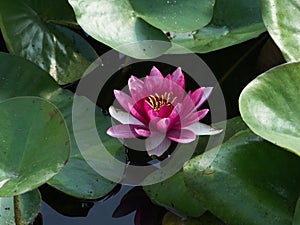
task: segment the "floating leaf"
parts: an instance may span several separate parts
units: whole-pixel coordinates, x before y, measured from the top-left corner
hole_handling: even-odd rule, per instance
[[[170,46],[167,38],[163,32],[147,23],[137,16],[130,3],[126,0],[68,0],[74,9],[79,25],[91,36],[101,42],[113,48],[130,56],[138,58],[151,58],[156,57],[164,53]]]
[[[259,0],[254,0],[250,1],[246,0],[216,0],[213,17],[210,23],[206,26],[204,28],[183,33],[175,32],[171,32],[170,34],[172,42],[188,49],[193,52],[203,53],[212,51],[223,48],[243,42],[256,37],[266,30],[261,17],[260,4]],[[173,53],[183,53],[187,52],[182,48],[178,48],[176,45],[168,52]]]
[[[284,56],[287,61],[300,61],[300,52],[299,48],[300,42],[300,30],[299,26],[300,24],[299,20],[300,16],[300,2],[297,0],[281,1],[283,0],[261,0],[262,12],[263,19],[267,29],[271,36],[282,52]]]
[[[166,213],[163,219],[162,225],[224,225],[224,223],[214,216],[212,214],[206,213],[202,216],[201,217],[196,219],[194,218],[183,219],[169,212],[167,213]]]
[[[0,191],[0,196],[4,196],[8,197],[17,195],[34,189],[45,183],[62,169],[69,157],[70,147],[70,143],[68,131],[62,115],[54,105],[43,99],[36,97],[19,97],[12,98],[0,103],[0,180],[1,184]]]
[[[25,193],[20,196],[20,198],[22,221],[24,225],[27,225],[34,221],[40,210],[41,201],[41,197],[39,192],[36,188],[35,190],[28,192]],[[14,214],[14,212],[13,197],[1,197],[0,200],[0,224],[11,225],[15,225]]]
[[[292,63],[273,68],[255,79],[245,88],[241,94],[239,102],[240,111],[243,118],[253,132],[273,143],[289,150],[300,156],[300,107],[299,103],[300,89],[300,78],[299,74],[300,70],[300,63]]]
[[[169,31],[186,32],[199,29],[203,27],[209,23],[212,18],[215,0],[184,0],[186,1],[178,0],[155,0],[151,1],[143,0],[129,0],[136,14],[150,24],[164,31]]]
[[[94,199],[102,197],[114,188],[115,184],[105,179],[92,169],[84,160],[77,146],[73,132],[72,123],[72,113],[73,95],[70,91],[61,89],[47,73],[32,63],[22,58],[3,53],[0,53],[0,102],[11,97],[25,95],[31,95],[40,96],[47,99],[56,105],[62,113],[69,129],[71,141],[71,153],[70,158],[67,164],[59,174],[49,181],[50,184],[56,188],[68,194],[79,198]],[[112,151],[112,155],[116,155],[125,160],[125,156],[122,145],[116,138],[107,138],[105,142],[107,145],[111,143],[111,148],[108,150]],[[102,114],[98,108],[95,115],[96,124],[107,124],[110,119]],[[98,125],[99,133],[103,133],[107,130]]]
[[[84,72],[87,68],[97,57],[97,55],[90,45],[80,36],[69,29],[57,24],[71,24],[75,23],[72,10],[65,0],[56,0],[52,2],[45,3],[37,0],[14,0],[8,1],[4,0],[0,0],[0,27],[9,51],[14,54],[24,57],[35,63],[50,74],[58,83],[63,84],[72,82],[81,78]]]
[[[299,187],[300,183],[300,158],[288,152],[287,152],[255,135],[249,130],[245,130],[238,133],[221,146],[217,155],[213,162],[208,167],[206,161],[210,159],[217,149],[213,149],[189,161],[184,168],[185,180],[189,189],[194,192],[195,196],[214,214],[229,224],[234,225],[246,224],[250,225],[273,224],[288,225],[292,223],[293,215],[296,202],[300,193]]]
[[[299,199],[298,199],[296,207],[293,221],[293,225],[299,225],[300,223],[300,196]]]
[[[202,215],[206,210],[200,200],[195,199],[193,195],[186,187],[183,177],[183,172],[181,171],[175,175],[163,182],[156,184],[144,187],[145,191],[152,201],[157,204],[165,207],[171,209],[173,209],[185,215],[193,217],[198,217]]]

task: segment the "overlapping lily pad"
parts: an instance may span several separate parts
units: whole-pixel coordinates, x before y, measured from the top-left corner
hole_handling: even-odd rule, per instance
[[[214,9],[213,18],[209,24],[201,29],[193,30],[184,33],[174,32],[170,33],[173,43],[178,44],[188,49],[193,52],[199,52],[201,53],[208,52],[237,44],[256,37],[266,30],[262,20],[259,0],[254,0],[250,1],[246,0],[217,0]],[[168,52],[173,53],[183,53],[183,48],[176,48],[176,45]]]
[[[198,218],[193,218],[183,219],[180,217],[168,212],[165,215],[162,222],[162,225],[224,225],[224,223],[220,220],[212,215],[208,213],[207,213],[202,216]]]
[[[170,209],[174,209],[179,212],[185,215],[193,217],[198,217],[202,215],[206,210],[200,200],[195,199],[193,195],[186,187],[184,181],[183,172],[181,171],[175,175],[163,182],[153,185],[143,187],[145,191],[150,198],[155,203]]]
[[[61,89],[47,73],[32,63],[22,58],[3,53],[0,53],[0,102],[8,98],[16,96],[31,95],[40,96],[47,99],[59,107],[65,119],[70,132],[71,142],[71,152],[70,159],[66,166],[59,174],[48,182],[56,188],[68,194],[76,197],[94,199],[102,197],[112,190],[115,184],[105,179],[93,170],[84,160],[77,146],[74,136],[72,126],[72,105],[73,95],[70,91]],[[110,149],[112,155],[117,156],[125,161],[125,156],[123,151],[123,147],[117,139],[106,137],[104,142],[112,147]],[[98,108],[95,117],[96,123],[102,125],[97,128],[99,133],[103,135],[106,131],[106,126],[108,126],[110,119],[102,114]]]
[[[299,20],[300,16],[300,2],[297,0],[290,0],[286,1],[278,0],[261,0],[262,11],[263,19],[269,33],[282,52],[284,56],[287,61],[300,61],[300,52],[299,48],[300,42],[300,24]]]
[[[130,56],[138,58],[152,58],[160,55],[166,51],[170,46],[167,38],[163,32],[147,23],[136,15],[136,14],[128,0],[68,0],[74,9],[79,24],[90,36],[107,45]],[[156,45],[158,44],[152,40],[165,41],[160,45]],[[150,42],[143,42],[148,40]]]
[[[55,106],[49,102],[39,97],[19,97],[12,98],[0,103],[0,192],[0,196],[4,196],[8,197],[24,193],[38,187],[48,181],[62,169],[69,157],[70,149],[70,141],[68,131],[63,116]]]
[[[299,102],[300,90],[300,78],[299,74],[300,70],[300,63],[290,63],[274,68],[258,77],[247,86],[243,91],[240,97],[239,105],[241,114],[243,118],[248,125],[255,133],[273,143],[291,151],[300,156],[300,106]]]
[[[293,225],[299,225],[300,223],[300,196],[297,202],[297,205],[296,205],[294,217],[293,221]]]
[[[202,155],[191,160],[184,167],[185,180],[188,187],[195,195],[212,213],[220,218],[227,224],[236,225],[245,224],[250,225],[275,224],[288,225],[292,223],[296,202],[300,193],[299,187],[300,183],[300,158],[289,152],[283,151],[278,147],[262,139],[254,134],[249,130],[245,130],[238,133],[222,145],[214,161],[207,167],[206,159],[209,159],[216,149],[207,152]]]
[[[39,192],[36,188],[35,190],[28,192],[25,193],[20,196],[20,198],[22,221],[24,225],[27,225],[32,223],[38,214],[40,210],[41,201],[41,197]],[[11,225],[15,225],[14,214],[14,212],[13,197],[1,197],[0,200],[0,224]]]
[[[34,0],[14,0],[8,1],[4,0],[0,0],[0,27],[9,51],[14,54],[22,56],[35,63],[50,74],[58,83],[63,84],[72,82],[81,78],[85,70],[97,57],[97,55],[91,46],[79,35],[68,28],[60,25],[65,24],[74,26],[76,23],[72,9],[65,0],[57,0],[47,3]]]
[[[164,31],[185,32],[196,30],[201,28],[208,24],[212,18],[215,0],[184,0],[186,1],[178,0],[154,0],[150,1],[144,0],[129,0],[136,14],[150,24]]]
[[[183,172],[181,171],[176,174],[170,178],[160,183],[143,187],[144,190],[154,203],[158,204],[167,208],[175,210],[180,213],[192,217],[198,217],[202,215],[206,210],[205,205],[200,201],[196,199],[193,194],[186,186],[184,181]],[[220,122],[212,125],[217,128],[223,128],[226,126],[224,137],[224,141],[226,141],[236,134],[239,131],[247,129],[247,125],[242,121],[241,117],[237,117],[229,120]],[[215,147],[219,144],[218,140],[219,138],[218,136],[223,134],[221,134],[214,136],[200,136],[194,155],[202,154],[206,147],[209,138],[215,138],[216,142],[212,141],[213,145],[210,147]]]

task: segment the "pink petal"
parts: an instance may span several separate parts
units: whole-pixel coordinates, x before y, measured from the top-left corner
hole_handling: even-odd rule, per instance
[[[142,137],[149,137],[151,133],[147,128],[141,128],[143,127],[139,128],[136,128],[134,129],[137,134]]]
[[[154,65],[153,68],[152,68],[149,76],[151,76],[155,77],[159,79],[163,79],[164,78],[160,71],[159,71]]]
[[[196,138],[196,136],[194,132],[190,130],[184,129],[173,129],[167,133],[168,138],[176,142],[183,143],[189,143],[195,140]]]
[[[111,127],[107,130],[107,134],[113,137],[120,138],[135,138],[140,136],[136,133],[135,128],[140,128],[140,126],[135,125],[123,124],[119,124],[121,125],[116,125]]]
[[[202,97],[201,98],[198,103],[197,103],[195,107],[198,109],[208,98],[212,92],[213,88],[214,87],[205,87],[203,93]]]
[[[145,112],[147,112],[148,119],[150,119],[147,121],[152,120],[155,118],[159,117],[159,115],[157,111],[153,110],[151,106],[146,102],[148,101],[144,101],[144,108]]]
[[[149,121],[148,122],[148,118],[144,118],[146,117],[142,115],[132,106],[130,109],[130,114],[134,116],[137,120],[141,121],[143,124],[147,125]]]
[[[121,91],[117,90],[114,90],[114,94],[117,100],[122,107],[128,112],[130,112],[129,104],[133,105],[133,101],[131,97],[125,93]]]
[[[164,105],[160,108],[159,112],[158,112],[160,117],[163,118],[168,117],[172,111],[172,108],[170,106]]]
[[[171,120],[168,118],[163,118],[156,122],[156,128],[159,132],[166,133],[169,128],[170,124],[171,124]]]
[[[171,142],[165,135],[161,135],[157,134],[158,135],[152,135],[148,138],[146,140],[146,149],[149,155],[155,155],[159,157],[160,156],[168,149],[171,144]]]
[[[195,112],[186,116],[181,122],[181,126],[184,127],[188,126],[196,122],[197,122],[203,118],[209,111],[208,109],[205,109],[201,110],[199,112]]]
[[[199,88],[192,93],[190,94],[189,95],[194,103],[196,106],[197,104],[200,100],[202,97],[204,93],[204,89],[206,88],[202,87],[200,88]]]
[[[144,81],[145,87],[147,90],[148,95],[155,95],[153,94],[158,93],[159,90],[161,90],[162,81],[160,79],[156,79],[158,78],[154,76],[146,76]]]
[[[145,90],[144,82],[136,77],[132,75],[128,82],[129,89],[132,97],[133,101],[136,102],[146,97],[147,97],[146,88]]]
[[[204,124],[197,122],[195,123],[190,125],[184,128],[185,129],[189,130],[193,132],[197,135],[213,135],[218,134],[222,132],[222,129],[220,129],[214,128],[205,124]]]
[[[180,67],[178,67],[172,74],[172,80],[183,89],[185,89],[185,80],[184,76]]]
[[[197,112],[198,116],[198,120],[200,120],[206,116],[209,111],[209,109],[204,109],[202,110],[201,110]]]
[[[196,111],[196,109],[195,105],[190,96],[191,92],[189,92],[185,97],[183,101],[182,102],[182,109],[181,116],[185,116],[184,117],[190,114],[191,113]]]
[[[173,109],[171,113],[168,118],[171,120],[171,125],[170,125],[171,127],[176,126],[181,127],[181,119],[180,117],[182,109],[182,104],[178,103]]]

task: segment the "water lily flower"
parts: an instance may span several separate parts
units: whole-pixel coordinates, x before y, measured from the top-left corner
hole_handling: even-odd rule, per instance
[[[122,124],[111,126],[107,131],[108,135],[118,138],[133,138],[142,137],[146,138],[145,143],[145,147],[149,155],[161,156],[169,147],[172,141],[180,143],[188,143],[194,141],[197,135],[212,135],[220,133],[222,131],[198,122],[208,113],[208,109],[198,110],[202,104],[206,101],[212,91],[213,87],[202,87],[192,92],[185,93],[185,78],[180,67],[175,70],[172,74],[164,77],[156,67],[153,67],[150,73],[143,81],[134,76],[129,79],[128,84],[131,96],[119,90],[114,90],[114,94],[117,100],[124,110],[116,109],[113,105],[109,109],[110,115]]]

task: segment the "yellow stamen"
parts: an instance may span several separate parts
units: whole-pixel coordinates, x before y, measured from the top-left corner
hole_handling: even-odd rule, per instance
[[[173,93],[168,93],[166,92],[160,96],[158,95],[160,94],[156,93],[153,95],[149,95],[146,100],[149,106],[153,109],[157,111],[159,111],[161,107],[165,105],[171,107],[173,107],[173,104],[177,97],[172,98]],[[170,100],[170,99],[172,99],[171,103]]]

